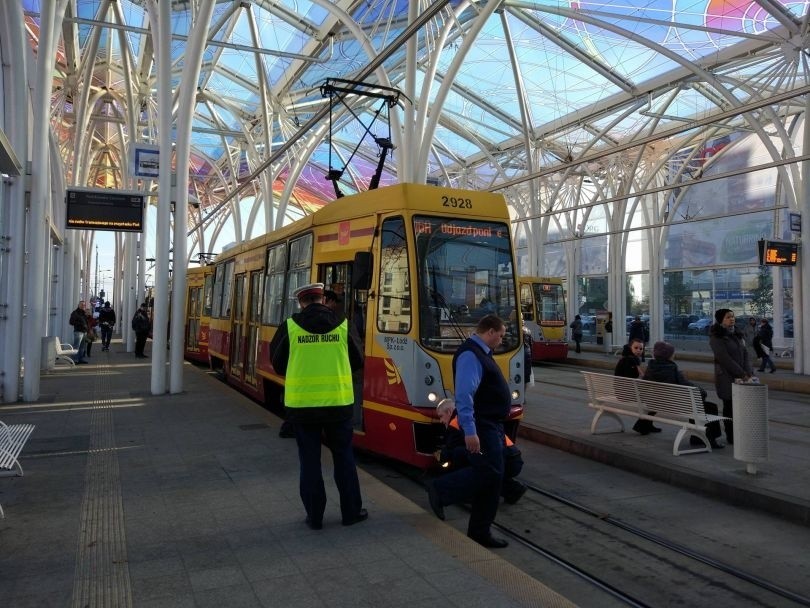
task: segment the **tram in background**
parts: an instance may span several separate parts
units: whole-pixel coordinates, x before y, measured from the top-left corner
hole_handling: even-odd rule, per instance
[[[507,324],[506,336],[494,356],[512,389],[512,406],[505,428],[514,439],[522,413],[524,381],[522,333],[517,324],[517,282],[507,207],[501,195],[421,185],[401,184],[340,198],[304,219],[220,253],[214,265],[208,348],[212,368],[220,370],[228,382],[277,413],[282,413],[284,379],[273,370],[268,346],[279,325],[299,309],[293,291],[309,282],[321,282],[340,296],[340,308],[363,347],[365,362],[362,372],[355,374],[354,446],[424,468],[437,465],[433,455],[445,430],[434,414],[437,402],[453,392],[452,358],[457,348],[474,330],[479,319],[490,313],[498,314]]]
[[[565,360],[568,355],[568,343],[566,337],[567,328],[565,298],[562,280],[557,278],[521,276],[519,280],[519,298],[523,321],[532,338],[532,361],[546,361]]]
[[[209,364],[208,347],[208,340],[210,321],[214,269],[213,265],[205,265],[198,268],[191,268],[187,270],[187,286],[185,322],[185,345],[184,356],[187,360]]]

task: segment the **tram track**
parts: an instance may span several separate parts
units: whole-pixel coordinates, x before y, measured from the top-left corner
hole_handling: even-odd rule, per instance
[[[810,597],[793,591],[759,576],[741,569],[728,563],[654,533],[561,495],[526,482],[527,487],[534,495],[539,495],[574,509],[609,525],[620,529],[636,537],[641,538],[658,546],[686,557],[696,562],[703,564],[800,605],[810,607]],[[521,534],[499,523],[496,527],[524,544],[535,545],[532,541],[527,539]],[[562,558],[554,557],[564,562]]]
[[[530,482],[520,506],[501,509],[493,527],[511,540],[513,545],[497,554],[528,572],[546,568],[529,565],[533,555],[560,569],[622,605],[642,608],[661,605],[660,594],[665,588],[652,590],[660,596],[654,601],[644,596],[651,592],[636,580],[654,573],[664,581],[677,581],[678,594],[686,593],[679,587],[711,588],[730,599],[730,603],[717,605],[810,606],[810,597],[708,554],[628,522],[620,517],[592,507]],[[410,489],[395,488],[417,502],[424,503],[424,473],[388,461],[383,467],[395,470],[398,476],[408,480]],[[578,542],[564,542],[576,538],[595,539],[585,555],[579,550],[572,556],[570,545],[581,546]],[[624,564],[643,564],[645,572],[630,572]],[[553,587],[549,580],[537,579]],[[707,604],[713,603],[711,598],[704,598]],[[621,530],[618,535],[610,529]]]

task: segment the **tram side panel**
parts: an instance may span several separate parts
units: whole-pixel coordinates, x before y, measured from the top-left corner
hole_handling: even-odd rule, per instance
[[[434,415],[437,401],[453,392],[452,355],[482,315],[492,311],[510,320],[509,347],[495,357],[515,390],[512,413],[507,427],[513,436],[522,413],[521,334],[516,323],[516,284],[506,208],[501,197],[487,193],[467,193],[424,186],[400,185],[339,200],[306,219],[220,255],[214,273],[208,350],[213,367],[221,369],[228,382],[275,410],[281,408],[284,380],[272,369],[269,344],[277,328],[297,307],[290,294],[302,283],[326,279],[338,269],[352,282],[343,285],[348,318],[362,339],[366,363],[360,376],[355,424],[356,446],[425,468],[435,464],[433,456],[443,429]],[[262,305],[251,303],[258,292],[245,295],[250,275],[261,272]],[[246,353],[255,355],[255,383],[248,382],[235,356],[246,362]],[[253,344],[246,326],[260,317]],[[494,298],[491,311],[479,303]],[[370,261],[370,269],[360,269],[357,264]],[[304,260],[306,238],[311,258]],[[463,207],[449,207],[460,200]]]

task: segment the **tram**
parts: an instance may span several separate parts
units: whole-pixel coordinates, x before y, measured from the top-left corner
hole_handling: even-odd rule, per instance
[[[187,270],[185,326],[185,346],[184,355],[185,359],[195,362],[209,364],[208,347],[208,340],[210,321],[214,269],[213,265],[206,265],[198,268],[191,268]]]
[[[532,361],[546,361],[565,360],[568,355],[568,343],[566,337],[566,311],[564,291],[561,278],[521,276],[519,280],[519,298],[523,322],[532,338]]]
[[[517,282],[507,207],[501,195],[422,185],[401,184],[341,198],[293,224],[241,244],[219,254],[213,268],[208,344],[211,366],[223,374],[227,382],[263,403],[270,411],[283,412],[283,377],[274,372],[268,347],[279,325],[299,308],[292,294],[298,286],[319,281],[340,296],[340,309],[362,346],[366,360],[362,372],[355,374],[354,446],[426,469],[436,465],[434,455],[445,429],[435,415],[435,404],[453,391],[452,358],[457,348],[474,330],[479,319],[489,313],[498,314],[507,324],[506,337],[494,356],[510,384],[513,400],[505,431],[514,438],[523,410],[523,349],[516,304]]]

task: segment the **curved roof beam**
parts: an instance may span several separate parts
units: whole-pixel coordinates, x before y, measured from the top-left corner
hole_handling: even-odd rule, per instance
[[[588,66],[607,80],[626,92],[635,93],[635,85],[601,62],[596,60],[578,47],[567,40],[552,29],[535,18],[523,12],[506,9],[509,13],[525,23],[544,37],[558,46],[564,51]]]

